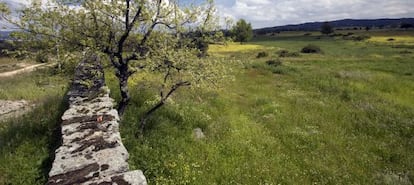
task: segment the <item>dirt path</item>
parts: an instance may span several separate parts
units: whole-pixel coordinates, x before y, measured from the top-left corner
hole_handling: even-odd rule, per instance
[[[37,68],[44,66],[48,65],[46,64],[48,63],[43,63],[41,64],[37,64],[28,66],[21,69],[0,73],[0,77],[8,77],[13,76],[17,74],[28,72],[30,72],[36,69]]]

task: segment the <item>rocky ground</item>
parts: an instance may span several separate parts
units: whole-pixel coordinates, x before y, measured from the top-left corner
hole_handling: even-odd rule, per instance
[[[0,121],[7,119],[11,117],[18,116],[25,113],[26,112],[31,109],[32,106],[28,101],[24,100],[13,101],[7,100],[0,100]]]

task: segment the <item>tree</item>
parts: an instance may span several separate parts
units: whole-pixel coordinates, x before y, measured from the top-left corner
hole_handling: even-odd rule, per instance
[[[156,50],[152,58],[147,61],[145,70],[152,74],[157,73],[160,79],[156,79],[158,93],[151,102],[153,106],[141,117],[140,124],[140,134],[142,134],[147,120],[151,114],[166,104],[171,95],[183,87],[195,88],[201,86],[217,86],[216,83],[223,79],[227,78],[226,71],[230,69],[222,65],[222,61],[218,60],[206,59],[197,57],[194,53],[199,53],[196,48],[182,47],[177,47],[177,42],[161,42],[167,38],[163,37],[159,37],[160,44],[164,46]],[[173,40],[178,38],[169,38]],[[169,35],[165,35],[166,37],[170,37]]]
[[[328,22],[324,22],[321,26],[321,32],[322,34],[326,34],[326,35],[330,34],[334,32],[333,28]]]
[[[414,26],[412,24],[408,23],[402,23],[400,26],[400,28],[404,29],[413,28]]]
[[[243,42],[247,42],[249,40],[253,37],[253,33],[251,24],[246,22],[244,19],[240,19],[232,28],[231,32],[235,41],[239,42],[242,44]]]
[[[161,94],[161,102],[164,103],[167,98],[180,87],[189,86],[192,80],[196,81],[207,77],[202,75],[202,70],[206,65],[193,66],[196,62],[190,62],[198,53],[190,39],[180,39],[185,32],[198,31],[203,34],[216,28],[214,1],[210,0],[199,6],[188,6],[178,5],[177,1],[157,0],[90,0],[86,1],[72,0],[61,1],[57,0],[52,0],[45,4],[34,1],[26,8],[20,12],[20,18],[17,20],[10,17],[10,13],[5,4],[0,4],[0,11],[2,17],[24,31],[17,34],[18,39],[25,41],[26,50],[30,50],[29,47],[42,45],[41,51],[51,50],[57,56],[83,52],[85,50],[89,50],[103,54],[110,62],[115,70],[115,74],[118,79],[121,98],[118,108],[119,115],[123,115],[130,100],[128,81],[131,75],[138,71],[151,70],[165,73],[165,77],[161,83],[164,89],[169,88],[170,92]],[[185,80],[181,78],[172,78],[173,75],[183,73],[183,71],[191,72],[200,74],[189,80]],[[175,57],[186,60],[177,61]]]

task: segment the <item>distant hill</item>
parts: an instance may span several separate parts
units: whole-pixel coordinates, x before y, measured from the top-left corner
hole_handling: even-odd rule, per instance
[[[348,28],[372,27],[381,28],[388,28],[399,27],[402,23],[406,23],[414,25],[414,18],[403,18],[399,19],[348,19],[332,21],[329,21],[329,24],[336,28],[336,29],[341,28],[343,29]],[[289,25],[272,27],[256,29],[253,31],[257,34],[263,34],[284,31],[318,31],[324,22],[312,22],[308,23],[293,25]]]
[[[9,36],[12,31],[0,31],[0,40],[5,40],[9,39]]]

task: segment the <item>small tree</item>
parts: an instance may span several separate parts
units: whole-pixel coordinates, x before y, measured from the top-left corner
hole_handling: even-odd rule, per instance
[[[334,32],[333,28],[328,22],[324,22],[321,26],[321,33],[326,35],[330,34]]]
[[[37,46],[41,45],[51,51],[47,51],[58,56],[63,54],[80,53],[87,49],[105,55],[115,70],[115,74],[118,79],[121,98],[118,108],[119,115],[123,114],[130,100],[128,81],[131,75],[149,66],[147,60],[157,63],[153,57],[160,55],[156,52],[166,49],[162,42],[174,43],[174,52],[182,52],[181,48],[197,49],[197,45],[183,43],[182,35],[189,32],[199,31],[204,40],[205,34],[214,29],[217,22],[213,0],[205,0],[205,4],[197,6],[184,6],[175,0],[89,0],[85,1],[73,0],[49,0],[47,4],[42,4],[41,1],[33,0],[31,4],[22,11],[18,20],[11,17],[11,12],[4,3],[0,3],[0,16],[25,32],[18,32],[18,39],[25,42],[26,50],[30,50],[29,46]],[[195,70],[201,74],[203,69],[197,68],[185,68]],[[200,48],[205,49],[206,45],[198,44]],[[198,56],[197,52],[186,53]],[[193,65],[187,59],[188,65]],[[158,38],[165,38],[165,40],[158,40]]]
[[[226,72],[229,69],[222,65],[222,61],[197,57],[198,49],[190,47],[180,47],[177,41],[182,39],[175,38],[170,35],[164,35],[163,37],[159,37],[159,44],[164,46],[152,51],[153,55],[147,59],[145,65],[146,65],[145,72],[152,74],[157,74],[157,78],[155,84],[157,92],[152,100],[150,100],[151,108],[148,109],[140,119],[140,130],[136,134],[143,134],[145,126],[148,119],[152,114],[166,104],[168,99],[175,93],[182,88],[189,87],[189,88],[202,87],[217,86],[217,82],[227,77]],[[176,42],[162,42],[165,40],[176,40]],[[192,42],[190,39],[188,42]]]
[[[244,19],[240,19],[232,28],[231,32],[233,36],[234,40],[241,43],[249,41],[253,36],[253,33],[251,24],[246,22]]]

